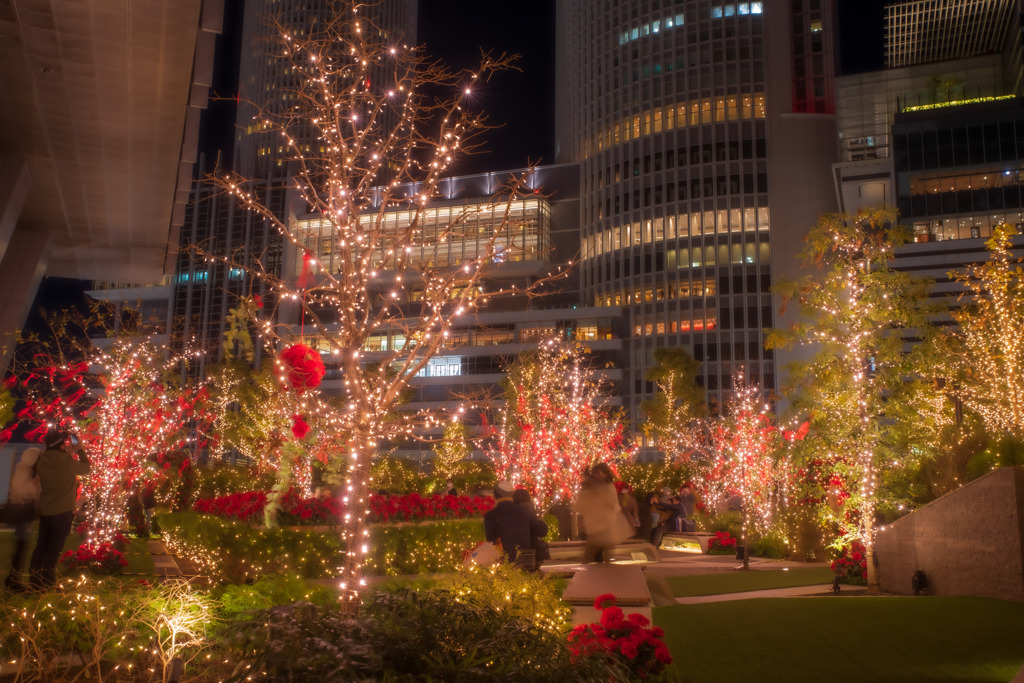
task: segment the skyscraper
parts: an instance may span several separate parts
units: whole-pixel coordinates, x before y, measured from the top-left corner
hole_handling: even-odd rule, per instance
[[[744,2],[559,0],[558,7],[556,134],[557,160],[581,163],[581,275],[584,302],[625,306],[631,331],[626,403],[635,413],[640,401],[652,397],[654,387],[643,379],[658,346],[684,346],[703,362],[701,380],[712,401],[724,398],[739,365],[769,393],[778,387],[778,357],[764,350],[765,329],[780,323],[770,289],[775,278],[796,276],[794,256],[800,239],[820,212],[834,208],[828,173],[835,154],[831,3],[827,0]]]

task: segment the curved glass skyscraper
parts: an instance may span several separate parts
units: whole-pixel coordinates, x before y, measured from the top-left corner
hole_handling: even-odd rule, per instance
[[[820,212],[835,209],[830,174],[836,156],[830,0],[773,0],[725,3],[720,0],[558,0],[556,134],[557,160],[581,163],[581,283],[586,304],[623,305],[630,319],[628,401],[633,410],[654,391],[643,379],[657,346],[684,346],[703,362],[701,379],[712,401],[724,399],[739,365],[769,393],[777,387],[779,358],[764,350],[765,329],[781,324],[770,289],[777,277],[793,277],[800,240]]]

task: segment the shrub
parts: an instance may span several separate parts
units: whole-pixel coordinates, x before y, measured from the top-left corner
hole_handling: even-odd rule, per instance
[[[305,578],[329,578],[334,576],[342,547],[338,534],[310,530],[254,528],[240,522],[192,512],[159,515],[165,542],[172,551],[188,558],[213,577],[232,582],[240,582],[279,572],[293,572]]]
[[[463,520],[445,520],[423,524],[371,525],[371,550],[366,563],[368,571],[375,574],[396,575],[456,571],[462,564],[464,553],[484,538],[483,521],[479,518]]]
[[[52,591],[11,596],[0,602],[0,620],[5,626],[0,632],[0,654],[5,662],[16,662],[23,667],[17,680],[39,680],[51,682],[95,679],[113,681],[153,681],[153,671],[164,669],[175,656],[187,662],[191,680],[215,680],[222,677],[216,669],[221,658],[204,658],[212,645],[205,639],[205,628],[211,619],[209,598],[182,580],[156,584],[81,577],[63,581]]]
[[[241,661],[232,680],[249,680],[255,670],[268,680],[439,680],[455,682],[554,680],[567,681],[624,680],[610,672],[601,660],[586,656],[573,663],[562,636],[550,632],[525,619],[471,596],[460,596],[444,590],[413,591],[403,588],[393,593],[377,593],[357,619],[335,610],[303,605],[261,613],[258,618],[240,627],[232,644]]]
[[[194,562],[213,577],[232,582],[252,580],[277,572],[293,572],[304,578],[334,578],[343,546],[337,532],[309,529],[255,528],[241,522],[197,513],[173,513],[160,516],[168,548]],[[366,565],[368,573],[395,575],[454,571],[461,566],[463,553],[484,537],[482,519],[444,520],[430,523],[377,525],[370,526],[372,542]]]
[[[251,618],[256,612],[277,606],[301,601],[325,607],[337,603],[337,593],[335,587],[321,584],[312,584],[294,573],[281,573],[267,576],[246,585],[229,584],[217,592],[220,616],[228,624],[241,618]]]
[[[273,472],[261,471],[254,467],[242,466],[234,466],[223,464],[195,468],[195,494],[197,499],[217,498],[236,493],[255,490],[263,491],[268,490],[273,486],[275,479]]]
[[[749,542],[750,550],[749,548],[750,555],[763,558],[774,559],[782,559],[786,558],[789,552],[789,547],[785,540],[780,535],[770,534]]]
[[[439,577],[436,583],[437,588],[448,590],[460,600],[469,597],[497,606],[515,616],[532,621],[539,627],[554,633],[565,633],[571,625],[572,609],[560,599],[563,586],[537,572],[527,572],[507,563],[499,563],[489,567],[481,567],[472,562],[467,568]]]

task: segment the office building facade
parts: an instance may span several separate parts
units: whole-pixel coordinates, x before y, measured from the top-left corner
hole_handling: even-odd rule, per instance
[[[739,366],[769,393],[778,389],[781,358],[763,348],[766,329],[784,323],[770,289],[776,278],[798,276],[795,253],[803,235],[821,212],[834,209],[828,171],[835,158],[834,80],[831,3],[825,0],[791,2],[679,2],[560,0],[558,8],[556,135],[558,159],[577,161],[581,168],[581,290],[584,303],[622,306],[629,323],[625,402],[636,420],[640,402],[653,396],[654,387],[644,379],[656,347],[686,347],[702,364],[700,380],[712,401],[726,399]]]

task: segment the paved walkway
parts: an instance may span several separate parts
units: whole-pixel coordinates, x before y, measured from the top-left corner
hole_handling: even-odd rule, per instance
[[[710,555],[662,550],[658,552],[656,561],[638,562],[625,561],[609,564],[545,563],[540,571],[550,574],[563,574],[572,576],[562,599],[574,606],[574,623],[591,623],[598,620],[601,613],[592,606],[598,594],[612,593],[618,598],[617,603],[625,613],[639,613],[651,619],[651,607],[675,604],[694,604],[760,598],[789,598],[831,592],[831,584],[827,584],[680,598],[674,597],[666,581],[666,577],[700,575],[735,572],[742,567],[742,562],[729,555]],[[803,563],[751,558],[748,571],[777,571],[790,568],[826,567],[827,563]]]

